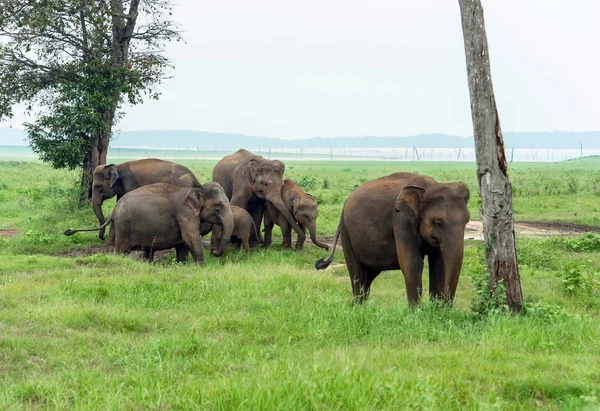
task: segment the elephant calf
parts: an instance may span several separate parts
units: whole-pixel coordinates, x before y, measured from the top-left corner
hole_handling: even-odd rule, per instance
[[[308,227],[310,233],[311,241],[317,246],[329,250],[329,245],[322,242],[317,239],[316,230],[316,222],[318,214],[318,200],[313,196],[304,192],[300,186],[290,179],[285,179],[281,189],[281,196],[285,205],[304,233]],[[282,247],[286,249],[291,248],[291,234],[292,228],[284,216],[271,204],[267,202],[267,208],[265,212],[264,221],[265,227],[264,246],[267,247],[272,243],[272,230],[275,223],[281,227],[283,238]],[[296,244],[296,249],[302,249],[305,237],[299,237]]]
[[[251,234],[257,234],[255,225],[251,215],[243,208],[235,206],[231,206],[231,210],[233,217],[233,230],[230,242],[239,248],[242,243],[247,252],[250,248],[249,238]],[[206,222],[203,222],[201,226],[201,235],[203,236],[212,231],[211,244],[212,253],[216,256],[222,256],[222,251],[217,250],[217,246],[222,240],[222,234],[223,230],[220,226]]]
[[[180,187],[164,183],[157,183],[144,186],[125,194],[117,203],[109,219],[101,226],[97,228],[65,231],[64,235],[71,235],[79,231],[96,231],[112,223],[115,233],[115,246],[117,252],[128,253],[133,250],[142,249],[146,258],[152,261],[155,251],[176,248],[177,260],[182,263],[186,258],[189,251],[193,258],[196,262],[204,263],[204,257],[200,231],[201,221],[222,225],[224,234],[219,247],[219,252],[226,248],[233,229],[233,218],[228,200],[222,187],[217,183],[210,183],[189,187]]]

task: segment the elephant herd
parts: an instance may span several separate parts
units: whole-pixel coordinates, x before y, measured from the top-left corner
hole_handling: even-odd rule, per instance
[[[176,163],[155,159],[147,159],[97,167],[93,175],[92,207],[101,225],[95,228],[65,231],[65,236],[80,231],[99,231],[99,238],[104,239],[106,227],[112,224],[108,242],[114,244],[117,252],[128,253],[133,250],[142,250],[146,259],[152,261],[155,251],[176,248],[177,261],[184,261],[190,252],[194,261],[204,262],[202,236],[211,232],[211,253],[216,256],[222,255],[231,241],[249,250],[250,243],[268,246],[272,243],[272,230],[275,223],[282,228],[283,248],[291,248],[292,229],[297,233],[296,249],[302,249],[308,229],[314,245],[331,251],[329,256],[315,262],[316,269],[323,269],[331,264],[339,237],[350,277],[355,303],[361,303],[368,296],[372,281],[383,271],[401,269],[405,278],[407,297],[411,305],[418,304],[422,294],[422,273],[426,256],[429,264],[429,293],[431,299],[452,303],[455,294],[462,265],[465,227],[470,218],[468,209],[469,189],[462,183],[439,183],[427,176],[405,173],[396,173],[367,182],[353,191],[344,204],[333,246],[319,241],[316,235],[318,204],[316,199],[291,180],[283,178],[285,167],[281,161],[269,160],[243,149],[218,161],[213,170],[212,182],[201,184],[189,169]],[[103,201],[116,195],[117,202],[111,215],[106,221],[101,207]],[[259,230],[264,219],[264,240]]]
[[[318,240],[316,234],[316,221],[318,213],[318,201],[290,179],[283,180],[285,167],[281,161],[267,160],[246,150],[240,150],[218,162],[213,171],[213,182],[201,184],[190,170],[182,165],[157,159],[147,159],[100,166],[93,172],[92,207],[100,223],[98,228],[65,231],[66,236],[79,231],[99,231],[99,237],[104,240],[106,227],[110,225],[109,244],[114,244],[117,252],[128,253],[134,250],[143,250],[145,258],[152,261],[155,251],[176,248],[177,261],[184,261],[190,252],[194,261],[204,262],[201,237],[211,232],[211,253],[216,256],[222,255],[230,242],[242,244],[247,251],[252,243],[264,242],[259,227],[265,218],[265,246],[271,245],[271,233],[274,223],[281,227],[284,237],[283,248],[291,248],[291,229],[298,233],[297,250],[303,247],[307,228],[313,241],[317,246],[329,249],[328,245]],[[102,212],[102,202],[117,195],[117,204],[107,221]]]

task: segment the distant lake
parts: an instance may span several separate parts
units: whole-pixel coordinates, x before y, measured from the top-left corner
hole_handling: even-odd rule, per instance
[[[265,157],[300,160],[369,161],[454,161],[475,162],[475,149],[471,148],[460,149],[456,148],[338,148],[331,149],[315,148],[261,148],[249,148],[249,150]],[[109,158],[120,158],[133,159],[153,157],[170,160],[203,159],[217,160],[233,152],[233,150],[208,150],[173,148],[129,147],[111,146],[109,153]],[[600,155],[600,149],[585,149],[581,151],[577,149],[507,149],[506,154],[508,162],[556,162],[585,156]],[[37,158],[28,146],[0,145],[0,158]]]

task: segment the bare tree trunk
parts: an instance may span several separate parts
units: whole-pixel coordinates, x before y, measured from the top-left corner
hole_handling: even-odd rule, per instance
[[[81,181],[80,190],[79,207],[87,207],[90,199],[91,199],[91,193],[93,178],[93,171],[92,152],[88,152],[85,157],[83,162],[82,169],[82,174]]]
[[[516,249],[513,210],[512,187],[508,177],[503,138],[494,95],[482,6],[480,0],[459,0],[462,22],[475,142],[478,180],[482,204],[481,210],[486,248],[486,257],[490,278],[490,290],[496,289],[499,279],[503,281],[506,291],[507,302],[512,312],[520,312],[524,309]]]

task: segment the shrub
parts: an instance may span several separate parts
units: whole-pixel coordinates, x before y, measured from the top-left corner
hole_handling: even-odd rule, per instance
[[[302,176],[298,181],[297,183],[305,190],[314,190],[316,187],[317,183],[317,179],[314,177]]]
[[[590,293],[600,288],[600,277],[599,273],[595,272],[587,265],[583,264],[569,263],[563,267],[562,271],[558,275],[561,279],[562,287],[567,293],[572,294],[580,290]]]
[[[600,251],[600,233],[585,232],[582,236],[573,238],[557,238],[552,240],[553,243],[561,245],[568,251],[581,252],[591,252]]]
[[[505,314],[509,312],[509,308],[506,301],[506,291],[505,286],[502,281],[499,281],[494,289],[490,289],[489,279],[489,275],[485,261],[484,245],[480,245],[478,252],[480,256],[480,260],[471,277],[474,285],[474,294],[471,303],[470,308],[473,313],[482,317],[492,314]]]

